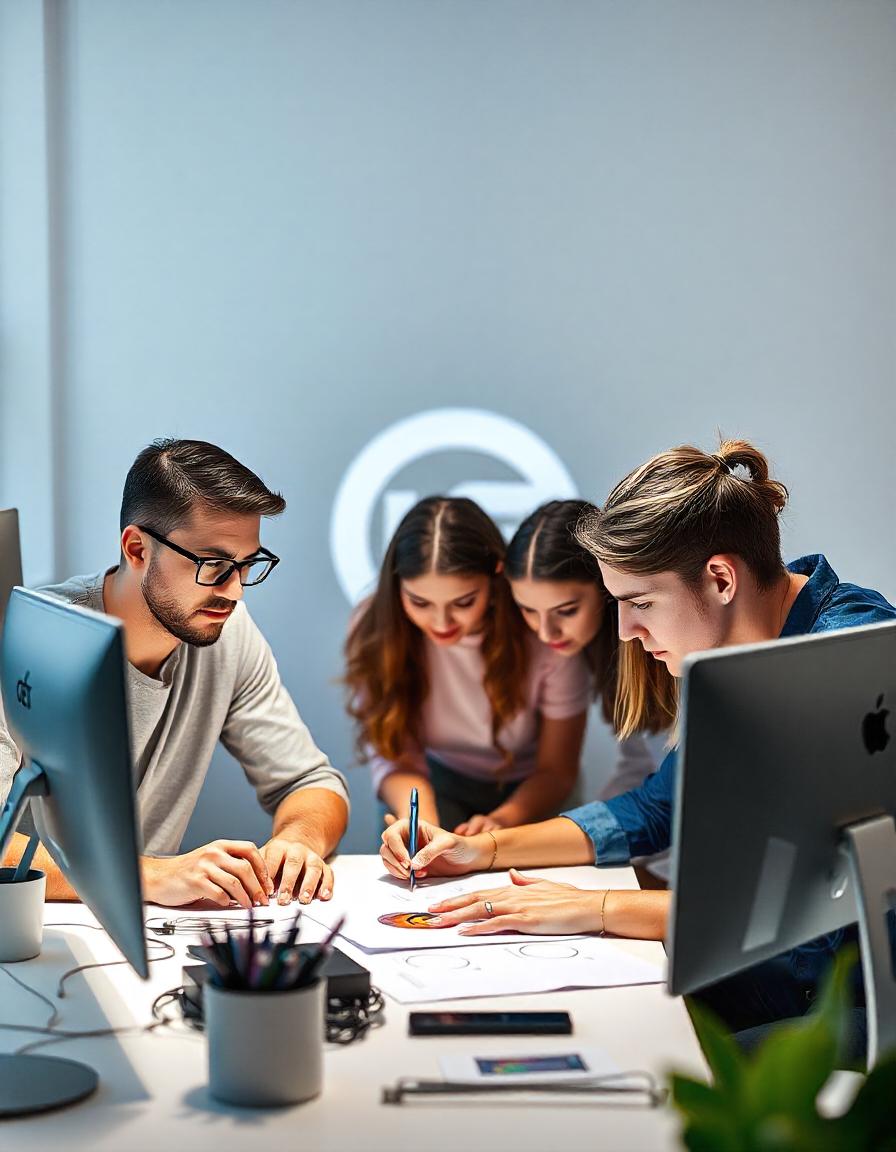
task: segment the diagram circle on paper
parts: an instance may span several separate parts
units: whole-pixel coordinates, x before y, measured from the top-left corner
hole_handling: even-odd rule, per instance
[[[555,960],[562,959],[571,959],[579,956],[579,950],[573,946],[557,942],[537,942],[520,945],[515,951],[522,957]]]
[[[405,962],[409,967],[448,970],[457,970],[470,967],[472,962],[467,957],[460,955],[453,949],[446,949],[445,951],[433,950],[421,953],[411,953],[405,957]]]
[[[430,929],[439,929],[439,923],[432,923],[432,921],[438,921],[439,917],[435,913],[423,912],[408,913],[404,912],[396,912],[382,915],[378,917],[378,922],[385,925],[399,928]]]

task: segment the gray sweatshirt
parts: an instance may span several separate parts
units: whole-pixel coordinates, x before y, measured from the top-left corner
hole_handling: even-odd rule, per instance
[[[349,802],[346,782],[315,744],[282,683],[270,648],[240,601],[215,644],[200,648],[181,643],[164,663],[156,680],[128,664],[128,693],[138,818],[145,854],[177,854],[219,739],[240,763],[263,808],[271,814],[288,794],[304,787],[327,788]],[[104,612],[103,583],[106,571],[73,579],[42,590],[74,604]],[[0,806],[4,802],[20,757],[4,726],[0,722]],[[20,822],[20,831],[30,831],[30,817]]]

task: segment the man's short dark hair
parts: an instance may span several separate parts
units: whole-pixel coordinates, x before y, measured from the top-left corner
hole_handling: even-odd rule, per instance
[[[203,441],[176,439],[158,439],[141,451],[129,471],[125,482],[120,517],[121,530],[129,524],[144,525],[165,535],[183,524],[195,508],[203,507],[227,513],[268,516],[280,514],[287,504],[281,494],[271,491],[258,476],[221,448]]]

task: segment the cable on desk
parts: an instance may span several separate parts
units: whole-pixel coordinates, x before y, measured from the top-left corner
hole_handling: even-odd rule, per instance
[[[23,1055],[38,1048],[67,1040],[99,1037],[137,1032],[140,1033],[155,1030],[163,1021],[157,1019],[148,1025],[130,1025],[97,1029],[75,1030],[65,1030],[53,1027],[59,1015],[57,1006],[45,995],[22,980],[5,966],[0,964],[0,969],[20,987],[50,1007],[51,1015],[43,1025],[21,1025],[0,1022],[0,1029],[7,1031],[23,1032],[40,1035],[43,1039],[28,1042],[14,1051],[14,1055]],[[126,963],[126,961],[115,961],[110,964]],[[168,957],[155,957],[152,959],[163,959]],[[90,965],[85,967],[103,966],[101,965]],[[81,971],[73,968],[72,972]]]
[[[383,1022],[384,997],[378,988],[371,986],[367,997],[343,998],[330,998],[327,1005],[326,1020],[326,1038],[328,1042],[341,1045],[349,1044],[362,1037],[371,1029],[381,1026]]]
[[[73,975],[93,969],[129,964],[128,960],[123,959],[117,961],[93,962],[75,967],[64,972],[57,983],[57,997],[61,999],[65,997],[64,985],[66,980]],[[176,955],[176,949],[170,944],[165,941],[157,940],[147,940],[147,946],[161,947],[167,950],[164,955],[148,956],[149,963],[172,958]]]
[[[162,1009],[174,1003],[179,1003],[185,1021],[193,1030],[203,1031],[203,1021],[192,1013],[181,986],[167,990],[156,997],[151,1007],[152,1021],[148,1024],[85,1030],[64,1030],[53,1027],[59,1015],[57,1006],[46,996],[1,965],[0,969],[25,991],[39,999],[51,1009],[51,1015],[43,1026],[0,1023],[0,1029],[40,1035],[42,1039],[31,1041],[16,1050],[14,1054],[23,1054],[48,1045],[74,1039],[84,1039],[136,1033],[147,1033],[176,1022],[176,1018],[165,1015]],[[372,986],[366,998],[330,998],[327,1003],[326,1024],[326,1040],[339,1046],[349,1044],[383,1023],[384,997],[378,989]],[[57,997],[64,998],[64,983],[71,976],[91,969],[128,964],[123,960],[95,962],[70,969],[60,977],[57,987]],[[147,940],[147,945],[164,949],[165,954],[149,957],[149,963],[176,956],[176,949],[165,940]],[[46,927],[98,927],[93,925],[74,923],[46,925]],[[168,934],[191,929],[173,927]],[[147,930],[156,931],[147,923]],[[211,922],[204,918],[203,925]]]
[[[334,1044],[346,1045],[362,1037],[370,1029],[380,1026],[383,1022],[384,997],[378,989],[371,987],[368,997],[332,998],[328,1000],[325,1020],[327,1041]],[[154,1019],[159,1024],[171,1025],[177,1022],[177,1017],[163,1015],[163,1009],[173,1004],[179,1004],[183,1020],[193,1031],[204,1032],[204,1022],[200,1009],[194,1001],[185,996],[186,988],[182,985],[165,991],[157,996],[150,1008]]]
[[[145,923],[146,930],[158,936],[168,936],[176,934],[192,934],[196,935],[206,932],[223,931],[225,926],[232,930],[252,929],[254,927],[268,927],[275,923],[274,918],[261,916],[243,919],[220,917],[183,916],[167,917],[160,915],[148,919]],[[154,921],[163,921],[158,926]]]
[[[14,974],[4,965],[0,965],[0,971],[2,971],[12,980],[24,990],[39,999],[51,1008],[51,1014],[43,1026],[50,1029],[58,1018],[59,1014],[57,1006],[45,995],[27,984]]]
[[[54,1029],[4,1024],[0,1024],[3,1030],[24,1031],[40,1034],[46,1038],[30,1042],[15,1050],[14,1055],[23,1055],[42,1047],[74,1039],[88,1039],[131,1034],[141,1034],[151,1032],[160,1027],[160,1022],[154,1021],[144,1025],[130,1025],[89,1030],[75,1030],[67,1031]]]

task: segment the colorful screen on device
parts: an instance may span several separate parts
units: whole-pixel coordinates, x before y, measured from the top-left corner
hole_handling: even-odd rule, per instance
[[[575,1071],[588,1071],[587,1067],[580,1055],[574,1054],[567,1055],[521,1058],[495,1059],[475,1058],[477,1067],[481,1074],[502,1076],[548,1072]]]

